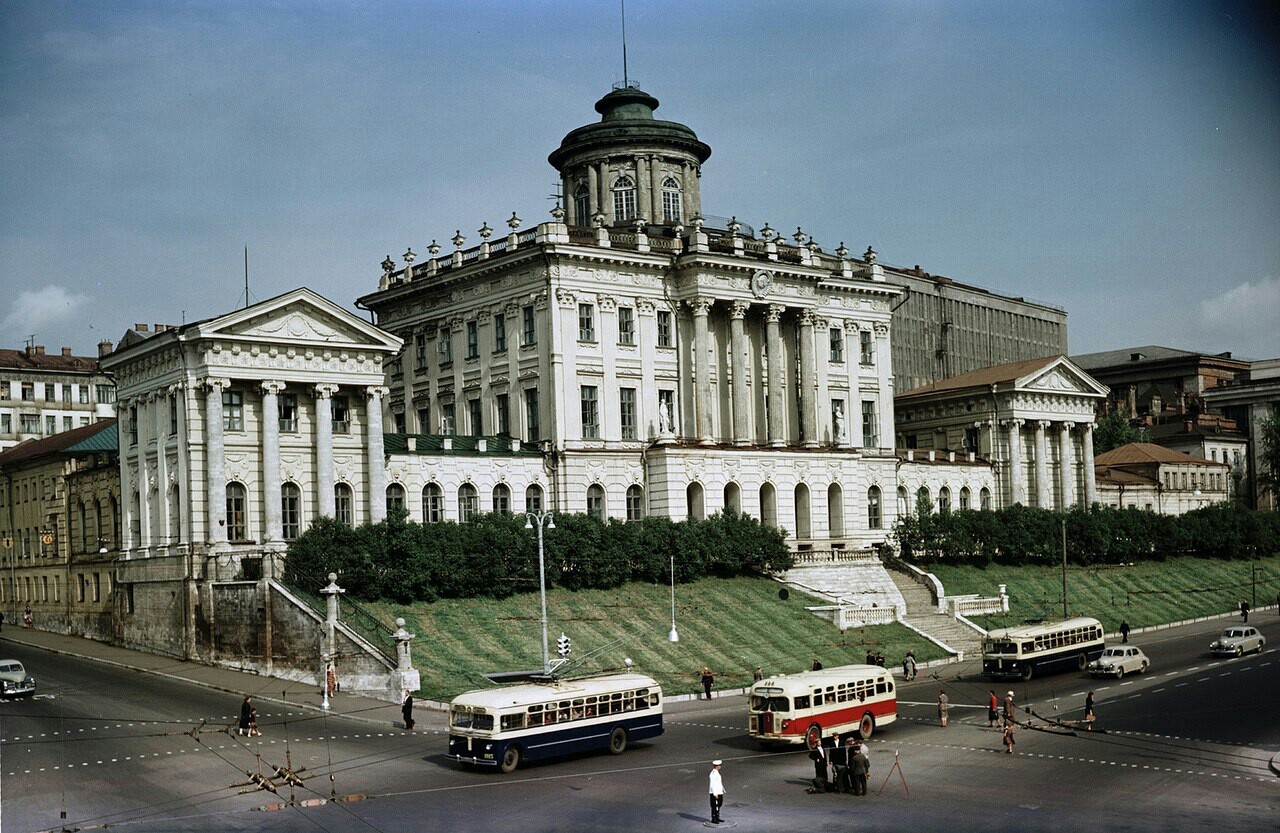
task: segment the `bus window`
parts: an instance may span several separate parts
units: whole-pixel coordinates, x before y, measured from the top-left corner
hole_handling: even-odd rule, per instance
[[[654,692],[649,694],[648,702],[650,707],[657,707],[660,702],[660,695],[656,692]]]
[[[887,684],[883,681],[878,681],[876,685],[876,694],[882,694],[886,693],[888,689]]]
[[[824,696],[819,692],[815,692],[813,696],[813,704],[815,707],[823,705],[824,701]]]
[[[505,714],[501,716],[500,724],[501,730],[505,731],[524,728],[525,724],[525,713],[515,713],[513,714]]]
[[[492,730],[494,725],[493,716],[482,712],[473,712],[465,710],[454,710],[452,720],[452,725],[457,728],[467,728],[479,730]]]
[[[1034,652],[1034,644],[1031,642],[1026,642],[1022,643],[1022,653],[1030,653]]]
[[[794,701],[796,710],[801,710],[810,708],[810,698],[807,696],[797,696]]]

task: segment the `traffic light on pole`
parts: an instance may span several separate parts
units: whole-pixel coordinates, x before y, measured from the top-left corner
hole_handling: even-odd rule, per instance
[[[557,652],[561,658],[567,658],[571,650],[571,639],[566,635],[563,632],[557,640]]]

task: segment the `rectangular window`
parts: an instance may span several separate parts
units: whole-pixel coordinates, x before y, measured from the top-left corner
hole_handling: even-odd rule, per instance
[[[282,537],[286,540],[293,540],[299,537],[301,530],[300,497],[300,490],[291,484],[286,484],[282,491]]]
[[[975,453],[979,450],[979,427],[966,427],[963,445],[965,451]]]
[[[86,599],[86,589],[87,583],[85,574],[77,574],[77,594],[78,602],[83,603]]]
[[[442,404],[441,425],[441,434],[446,435],[452,435],[456,433],[456,417],[455,404],[451,402]]]
[[[331,396],[331,429],[334,434],[348,434],[350,426],[350,418],[349,401],[346,395],[336,395]]]
[[[45,421],[46,435],[52,435],[56,433],[56,416],[51,415],[47,415]]]
[[[178,432],[178,409],[179,403],[177,393],[169,394],[169,432],[170,436],[176,436]]]
[[[468,416],[469,428],[471,436],[483,436],[483,428],[481,404],[480,399],[477,398],[468,400]]]
[[[24,401],[34,401],[35,397],[34,392],[34,383],[28,382],[23,382],[21,388],[21,399]]]
[[[418,424],[416,433],[431,433],[430,410],[429,406],[424,406],[417,409],[417,414]]]
[[[128,413],[128,427],[130,446],[136,446],[138,443],[138,411],[136,406],[130,406]]]
[[[509,411],[509,395],[504,393],[496,395],[496,434],[504,436],[510,436]]]
[[[415,355],[415,368],[420,371],[425,369],[427,365],[427,357],[426,338],[425,333],[418,333],[414,335]]]
[[[541,439],[539,412],[538,390],[534,388],[525,389],[526,440],[532,442]]]
[[[90,418],[87,416],[81,416],[79,419],[79,424],[81,427],[86,426],[90,424]]]
[[[669,223],[678,223],[681,219],[681,194],[679,190],[664,187],[662,194],[662,199],[664,222]]]
[[[11,395],[10,390],[10,382],[6,379],[0,379],[0,400],[9,400]],[[81,386],[82,393],[85,389]]]
[[[224,431],[242,431],[244,427],[243,418],[243,393],[239,391],[227,390],[222,392],[223,408],[223,425]]]
[[[69,416],[64,416],[62,419],[62,430],[65,432],[73,429],[73,417]]]
[[[669,348],[674,346],[673,320],[671,311],[661,310],[657,312],[657,346]]]
[[[62,384],[62,402],[66,404],[71,404],[72,400],[72,386],[69,384]]]
[[[28,434],[34,434],[39,432],[39,414],[24,414],[20,414],[21,433]]]
[[[452,363],[452,345],[451,334],[446,330],[442,328],[439,332],[438,337],[438,343],[439,361],[441,365]]]
[[[578,306],[579,326],[579,333],[578,340],[585,342],[593,342],[596,340],[595,335],[595,310],[593,304],[580,303]]]
[[[623,222],[635,219],[636,215],[636,189],[632,186],[619,188],[615,187],[613,191],[614,217],[617,222]]]
[[[536,344],[536,327],[535,310],[533,306],[526,306],[522,308],[522,345],[529,346]]]
[[[587,439],[595,439],[599,437],[598,386],[584,386],[580,388],[582,426],[582,438]]]
[[[504,314],[494,314],[494,324],[495,352],[503,352],[507,350],[506,322]]]
[[[0,434],[9,435],[12,431],[12,419],[10,414],[6,413],[0,415]]]
[[[627,307],[619,307],[618,312],[618,343],[630,345],[635,344],[635,312],[633,308]]]
[[[109,404],[114,403],[116,399],[114,386],[101,384],[95,386],[96,399],[98,404]]]
[[[89,389],[88,385],[82,384],[78,386],[78,400],[80,404],[89,404]],[[3,398],[7,398],[7,385],[4,385]]]
[[[870,365],[874,364],[874,351],[872,339],[872,332],[863,330],[859,332],[860,340],[860,363],[864,365]]]
[[[298,427],[298,407],[296,394],[288,393],[283,393],[278,396],[279,430],[285,432],[296,432]]]
[[[403,358],[402,354],[397,354],[391,361],[390,372],[393,377],[402,377],[403,373]]]
[[[466,355],[468,359],[478,358],[479,353],[478,338],[478,322],[474,321],[467,321],[466,326],[467,351]]]
[[[833,363],[843,363],[844,359],[844,333],[842,328],[836,327],[829,329],[830,355],[830,361]]]
[[[869,448],[878,446],[878,438],[876,422],[876,402],[868,400],[862,402],[863,447]]]
[[[44,391],[44,401],[51,402],[55,401],[55,394],[56,396],[55,385],[52,383],[46,383],[43,385]]]
[[[619,399],[621,438],[625,440],[633,440],[637,438],[636,417],[636,388],[619,388]]]

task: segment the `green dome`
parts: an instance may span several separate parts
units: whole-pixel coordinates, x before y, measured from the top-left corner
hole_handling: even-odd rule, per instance
[[[595,109],[602,117],[600,122],[575,129],[565,136],[559,148],[549,155],[548,160],[557,170],[563,172],[565,164],[574,157],[599,153],[624,153],[631,149],[658,147],[687,154],[702,164],[711,154],[711,148],[699,140],[693,130],[683,124],[654,119],[654,111],[659,105],[658,99],[635,87],[625,87],[610,92],[596,102]]]

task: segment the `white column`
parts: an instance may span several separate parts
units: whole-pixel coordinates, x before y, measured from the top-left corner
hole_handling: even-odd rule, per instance
[[[153,427],[156,440],[156,483],[157,489],[154,527],[156,531],[155,543],[165,547],[173,541],[173,533],[169,530],[170,513],[170,490],[168,484],[168,464],[166,451],[167,429],[167,418],[171,400],[168,394],[170,390],[163,390],[156,393],[153,417]]]
[[[172,385],[170,390],[175,393],[178,407],[176,444],[177,452],[177,482],[179,486],[179,529],[171,531],[175,542],[195,542],[192,532],[192,516],[193,502],[192,498],[191,457],[189,450],[189,434],[187,421],[188,405],[188,387],[186,382]]]
[[[816,448],[818,444],[816,424],[816,415],[815,394],[816,390],[814,346],[814,316],[811,310],[805,309],[800,313],[799,342],[800,373],[799,400],[802,444],[807,448]]]
[[[697,431],[700,445],[714,445],[711,414],[710,356],[708,317],[712,301],[704,298],[696,298],[689,302],[694,314],[694,341],[695,405]]]
[[[275,542],[283,539],[279,423],[279,393],[285,389],[285,382],[264,380],[261,384],[262,396],[262,405],[260,414],[262,447],[261,457],[265,527],[264,532],[264,541]]]
[[[588,179],[588,207],[589,215],[584,218],[577,218],[578,226],[591,227],[591,214],[598,210],[603,210],[600,206],[600,198],[599,177],[597,167],[593,165],[587,165]]]
[[[896,426],[894,418],[894,383],[892,367],[892,355],[889,324],[885,322],[877,322],[873,325],[875,336],[875,359],[877,372],[879,420],[879,431],[878,435],[879,447],[890,451],[894,448],[896,440]]]
[[[1085,502],[1086,508],[1090,508],[1097,502],[1093,440],[1093,423],[1085,423],[1082,428],[1082,463],[1084,479]],[[1229,470],[1226,477],[1230,477]]]
[[[847,427],[845,441],[840,445],[849,448],[861,446],[862,430],[862,422],[860,396],[860,330],[857,322],[847,318],[843,323],[845,343],[845,362],[847,373],[849,394],[846,400],[844,419]]]
[[[648,161],[651,183],[651,208],[648,217],[651,223],[660,223],[665,222],[665,216],[663,212],[662,189],[662,176],[660,166],[660,156],[649,156]]]
[[[366,409],[367,478],[368,488],[369,518],[372,523],[378,523],[386,518],[386,465],[384,445],[382,405],[383,399],[388,393],[388,388],[381,386],[370,386],[365,389],[368,399]]]
[[[151,494],[153,483],[153,477],[148,465],[148,453],[147,408],[154,404],[154,393],[139,398],[136,402],[136,407],[134,424],[137,436],[138,466],[138,490],[139,534],[136,546],[143,548],[150,548],[154,542],[154,532],[152,526],[152,515]]]
[[[636,195],[637,199],[636,205],[637,217],[652,220],[652,214],[645,215],[651,206],[650,178],[648,164],[648,158],[644,156],[637,156],[635,160],[635,181],[637,191]]]
[[[1065,510],[1070,508],[1075,504],[1071,433],[1074,423],[1069,421],[1060,423],[1059,446],[1059,454],[1061,489],[1061,508]]]
[[[1010,456],[1009,472],[1012,497],[1011,504],[1026,504],[1025,483],[1023,471],[1022,453],[1020,431],[1024,420],[1018,419],[1011,419],[1007,421]]]
[[[118,400],[116,407],[120,418],[118,422],[118,445],[122,450],[120,454],[121,490],[119,511],[120,539],[119,545],[121,550],[126,552],[134,548],[139,544],[132,537],[132,521],[133,509],[132,494],[136,487],[132,470],[129,464],[129,450],[127,444],[127,427],[124,422],[128,415],[130,406],[136,400]],[[145,458],[137,447],[132,450],[140,461]],[[104,537],[110,540],[114,534],[114,530],[106,529]]]
[[[227,542],[226,487],[224,450],[222,393],[230,384],[230,380],[223,378],[207,378],[202,381],[206,399],[205,417],[206,497],[206,538],[213,546]]]
[[[735,445],[744,446],[751,443],[749,404],[747,380],[748,355],[745,331],[745,316],[750,304],[740,301],[734,301],[731,306],[731,346],[733,421],[733,433]]]
[[[1034,469],[1037,493],[1037,507],[1047,509],[1052,509],[1052,490],[1048,470],[1048,449],[1046,437],[1046,430],[1050,425],[1049,421],[1039,420],[1034,423],[1035,431],[1034,450]]]
[[[314,389],[315,393],[316,454],[317,484],[316,516],[333,518],[335,514],[335,477],[333,460],[332,413],[332,396],[340,388],[334,384],[317,384]]]
[[[770,304],[767,311],[766,328],[766,344],[768,364],[768,399],[767,418],[768,442],[771,447],[782,447],[786,445],[786,436],[784,423],[786,380],[786,370],[783,356],[780,319],[785,307],[777,304]]]

